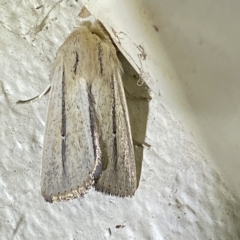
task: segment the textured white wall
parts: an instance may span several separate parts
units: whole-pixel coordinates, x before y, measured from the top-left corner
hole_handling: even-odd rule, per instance
[[[43,90],[49,82],[48,76],[51,65],[57,50],[67,36],[79,23],[78,14],[81,8],[81,3],[72,0],[59,2],[49,1],[1,1],[0,14],[1,18],[0,27],[1,34],[0,45],[1,68],[0,87],[0,107],[1,111],[0,120],[0,152],[1,156],[0,167],[0,193],[1,239],[135,239],[185,239],[240,239],[239,221],[240,217],[240,203],[224,178],[216,172],[211,163],[193,141],[185,126],[181,122],[185,117],[180,110],[185,110],[186,117],[191,106],[174,108],[177,101],[179,106],[185,102],[185,92],[180,90],[182,82],[177,82],[175,76],[180,76],[176,68],[174,74],[169,66],[169,62],[174,62],[164,44],[160,47],[166,59],[159,58],[155,66],[164,70],[157,81],[151,76],[145,80],[152,91],[152,100],[149,104],[150,108],[146,141],[151,144],[151,148],[144,148],[141,179],[139,187],[134,197],[122,199],[101,194],[92,190],[82,199],[56,204],[45,203],[40,192],[40,177],[41,155],[48,96],[32,104],[16,105],[16,100],[31,98]],[[116,28],[116,18],[111,11],[109,1],[104,1],[109,5],[109,10],[104,12],[98,4],[98,11],[105,14],[103,21],[107,19],[108,27],[112,25],[117,32],[122,30]],[[127,6],[119,1],[117,7],[122,16],[117,21],[123,21],[129,17],[129,12],[119,10]],[[132,42],[123,36],[122,44],[131,46]],[[139,65],[138,50],[131,56]],[[152,48],[139,37],[147,52]],[[163,26],[158,26],[159,32],[153,28],[151,34],[159,34]],[[142,67],[151,69],[147,61],[142,61]],[[172,55],[181,47],[173,44],[174,48]],[[179,22],[187,15],[178,15]],[[120,223],[125,228],[116,228]],[[188,7],[176,5],[181,9]],[[164,29],[171,31],[172,26]],[[142,15],[137,22],[143,20]],[[189,57],[194,55],[186,55],[185,59]],[[164,82],[161,78],[169,80]]]

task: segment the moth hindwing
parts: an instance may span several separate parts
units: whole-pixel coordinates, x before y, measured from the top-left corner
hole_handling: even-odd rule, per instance
[[[51,73],[51,86],[45,135],[43,151],[41,181],[41,189],[43,197],[49,202],[67,200],[84,195],[91,186],[95,186],[96,190],[109,194],[123,197],[133,195],[137,187],[135,159],[126,100],[121,77],[121,65],[117,57],[115,49],[106,31],[99,22],[91,23],[86,21],[76,30],[72,32],[59,49]]]

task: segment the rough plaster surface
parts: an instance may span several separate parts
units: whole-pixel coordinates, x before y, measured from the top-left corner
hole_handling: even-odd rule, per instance
[[[0,29],[1,33],[0,44],[1,69],[0,86],[0,107],[1,111],[0,120],[0,154],[1,158],[0,167],[0,211],[1,221],[0,225],[1,239],[144,239],[175,240],[212,239],[235,240],[240,239],[240,205],[239,201],[193,142],[190,134],[186,132],[176,115],[168,110],[160,96],[154,95],[150,105],[146,142],[152,146],[144,149],[141,178],[139,187],[134,197],[123,199],[105,195],[92,190],[83,198],[63,203],[51,204],[44,202],[40,192],[40,177],[41,155],[48,96],[33,104],[16,105],[16,100],[31,98],[43,90],[49,82],[48,76],[51,64],[58,48],[66,37],[79,23],[78,14],[82,5],[75,1],[62,1],[57,3],[53,1],[9,1],[0,0]],[[116,225],[123,225],[123,228],[116,228]]]

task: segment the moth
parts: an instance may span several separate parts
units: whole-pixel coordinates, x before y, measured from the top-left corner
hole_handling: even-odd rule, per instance
[[[123,197],[133,195],[137,187],[135,159],[127,105],[122,80],[122,68],[113,43],[107,32],[100,22],[83,22],[79,28],[72,32],[59,49],[50,75],[51,85],[43,149],[41,176],[41,191],[45,200],[49,202],[67,200],[79,197],[85,194],[90,187],[94,186],[96,190],[108,194]]]

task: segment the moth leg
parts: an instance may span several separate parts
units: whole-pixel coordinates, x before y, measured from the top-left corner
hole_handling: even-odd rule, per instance
[[[51,84],[49,84],[43,91],[43,92],[36,96],[30,99],[25,100],[21,100],[17,101],[17,104],[22,104],[27,103],[33,101],[37,101],[35,100],[40,99],[49,92],[51,88]]]

